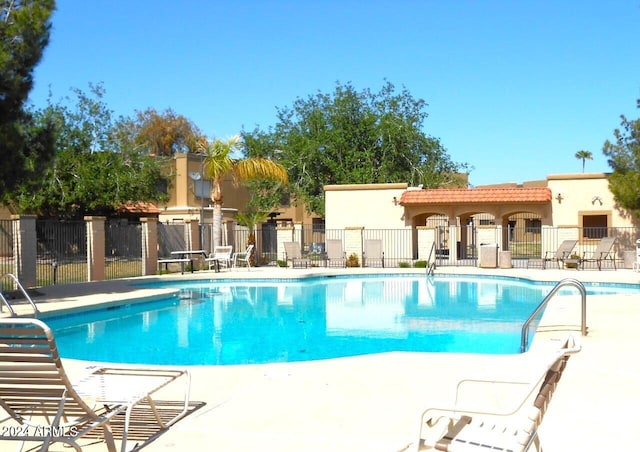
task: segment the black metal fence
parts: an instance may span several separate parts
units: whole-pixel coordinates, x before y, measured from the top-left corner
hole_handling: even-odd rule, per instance
[[[509,251],[512,267],[531,268],[542,267],[543,258],[546,252],[555,251],[563,239],[566,229],[551,227],[543,233],[542,228],[523,227],[497,228],[493,242],[502,244],[498,251]],[[438,266],[477,266],[479,245],[478,229],[471,225],[454,228],[444,227],[436,228],[436,248],[432,257]],[[382,240],[385,266],[390,267],[409,266],[416,265],[416,260],[427,260],[429,256],[419,255],[417,230],[409,229],[362,229],[362,240]],[[574,237],[577,229],[578,243],[574,252],[580,256],[591,254],[596,248],[601,237],[616,237],[616,244],[614,250],[618,265],[627,266],[630,253],[635,253],[636,240],[640,237],[640,229],[633,227],[626,228],[571,228]],[[337,239],[345,242],[345,230],[322,229],[312,225],[303,225],[300,229],[295,231],[293,240],[301,244],[303,254],[316,254],[325,252],[325,244],[327,240]],[[277,254],[275,228],[258,228],[255,235],[257,253],[256,258],[260,265],[273,265],[284,256]],[[243,248],[248,238],[249,232],[246,228],[240,228],[234,231],[234,240],[238,249]],[[584,262],[585,268],[596,268],[594,263]],[[455,247],[456,253],[449,252]]]
[[[36,281],[39,286],[43,286],[60,283],[69,283],[86,281],[88,273],[87,264],[87,246],[86,223],[82,221],[36,220],[37,252]]]
[[[142,276],[142,228],[140,223],[123,220],[110,220],[105,225],[105,275],[106,279],[114,279],[126,277]]]
[[[12,220],[0,220],[0,275],[4,275],[7,273],[13,273],[14,264],[13,263],[13,243]],[[8,290],[9,286],[5,287],[5,281],[3,277],[2,282],[1,290]],[[8,279],[6,283],[9,283]]]
[[[231,236],[229,241],[234,247],[234,251],[239,252],[243,252],[251,240],[255,245],[255,250],[253,257],[255,264],[261,266],[274,265],[278,258],[277,243],[277,235],[275,223],[265,223],[261,227],[251,230],[245,227],[238,227],[231,232]]]
[[[578,257],[593,253],[602,237],[616,237],[614,253],[617,258],[616,266],[630,268],[636,258],[636,241],[640,236],[640,228],[571,228],[553,227],[535,228],[523,227],[496,228],[493,240],[500,245],[499,251],[507,251],[514,267],[541,268],[545,253],[554,252],[564,239],[577,239],[578,243],[574,251]],[[87,261],[87,222],[81,221],[36,220],[36,284],[40,286],[87,281],[89,271]],[[105,278],[110,279],[142,275],[142,227],[140,223],[113,220],[105,222]],[[425,244],[420,242],[420,232],[414,229],[362,229],[360,237],[363,243],[367,240],[381,240],[386,267],[398,267],[416,265],[416,261],[427,259],[429,252],[425,253]],[[434,254],[437,266],[478,266],[478,229],[471,225],[458,228],[446,227],[436,228]],[[276,226],[270,222],[253,231],[240,227],[230,232],[227,238],[237,253],[244,250],[252,235],[256,245],[255,261],[257,265],[277,265],[277,261],[284,257],[278,247]],[[305,225],[292,231],[292,240],[301,244],[303,253],[314,256],[323,255],[327,240],[341,240],[347,252],[347,240],[353,240],[353,231],[326,229],[317,225]],[[184,223],[163,224],[158,223],[158,257],[168,257],[173,250],[186,249],[186,232]],[[13,220],[0,220],[0,274],[16,273],[14,258],[14,232],[15,224]],[[201,232],[205,251],[210,246],[211,226],[205,225]],[[596,262],[584,262],[584,269],[596,268]],[[490,239],[492,233],[483,230],[483,240]]]
[[[187,250],[185,238],[185,225],[182,223],[172,223],[166,224],[162,223],[158,223],[158,257],[171,257],[171,251],[178,250]]]
[[[37,220],[36,224],[37,250],[36,281],[39,286],[55,284],[83,282],[88,280],[87,251],[87,229],[85,221]],[[131,223],[119,220],[110,220],[105,223],[105,279],[112,279],[142,275],[142,236],[140,223]]]
[[[412,266],[417,259],[418,261],[417,244],[413,239],[413,230],[373,229],[365,229],[363,232],[363,242],[367,240],[381,240],[384,256],[384,266],[389,267]]]

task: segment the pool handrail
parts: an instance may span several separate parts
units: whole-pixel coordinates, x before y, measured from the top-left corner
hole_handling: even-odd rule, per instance
[[[0,277],[0,281],[6,277],[10,277],[34,310],[34,316],[37,318],[40,312],[35,303],[31,298],[28,293],[15,275],[11,273],[6,273]],[[2,302],[8,309],[12,317],[16,317],[17,315],[10,302],[5,298],[4,294],[0,290],[0,299]],[[2,304],[0,304],[0,313],[2,310]]]
[[[436,268],[436,261],[435,256],[433,262],[431,262],[431,259],[435,252],[435,242],[433,242],[431,247],[427,261],[426,270],[426,274],[429,276],[433,276],[434,272]]]
[[[550,300],[562,287],[571,285],[577,288],[581,295],[581,332],[582,336],[587,336],[586,315],[586,290],[583,284],[575,278],[565,278],[557,283],[541,302],[525,322],[522,327],[521,334],[521,353],[525,352],[528,344],[528,329],[531,323],[535,318],[548,303]]]

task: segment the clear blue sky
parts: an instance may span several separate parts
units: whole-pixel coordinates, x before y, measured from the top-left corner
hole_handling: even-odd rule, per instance
[[[104,83],[106,104],[118,115],[132,116],[136,110],[171,108],[190,119],[209,137],[226,138],[242,130],[266,129],[276,123],[276,108],[291,106],[295,100],[320,92],[333,93],[336,81],[353,84],[357,90],[379,90],[385,79],[428,103],[424,133],[439,138],[454,161],[467,162],[474,167],[469,180],[473,185],[543,179],[549,174],[582,172],[581,162],[573,156],[581,149],[592,151],[595,160],[586,162],[586,172],[610,170],[600,149],[620,123],[620,114],[637,119],[636,99],[640,98],[640,0],[359,0],[182,0],[58,0],[50,43],[36,72],[32,102],[43,107],[50,89],[56,102],[69,94],[72,86],[88,91],[90,83]]]

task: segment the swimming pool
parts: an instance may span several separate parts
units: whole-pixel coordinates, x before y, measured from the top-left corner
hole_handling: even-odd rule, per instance
[[[154,283],[153,287],[176,288],[175,295],[149,302],[138,303],[47,319],[55,334],[63,357],[111,362],[184,365],[225,365],[314,360],[392,351],[460,352],[506,354],[519,352],[521,325],[554,285],[509,278],[489,277],[377,275],[373,276],[316,277],[301,279],[257,280],[209,280]],[[620,292],[628,288],[597,285],[587,287],[589,293]],[[638,291],[634,285],[627,289]]]

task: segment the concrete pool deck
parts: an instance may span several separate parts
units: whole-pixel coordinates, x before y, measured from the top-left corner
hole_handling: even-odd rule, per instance
[[[640,404],[640,363],[637,358],[640,341],[640,295],[609,295],[589,296],[587,300],[587,323],[590,333],[585,337],[579,337],[580,299],[578,295],[555,297],[548,307],[529,355],[483,355],[436,353],[390,353],[308,362],[237,366],[192,366],[191,401],[204,402],[203,406],[143,446],[143,450],[292,451],[374,451],[389,452],[405,450],[414,439],[421,411],[428,406],[450,405],[457,379],[471,375],[500,376],[529,372],[534,351],[557,345],[557,340],[573,331],[582,346],[582,351],[572,357],[540,430],[541,443],[546,452],[632,449],[636,440],[635,411]],[[133,296],[130,281],[113,281],[42,288],[35,300],[43,311],[75,308],[82,305],[119,301]],[[640,273],[629,270],[596,271],[454,268],[442,266],[436,273],[500,275],[556,282],[567,277],[586,282],[640,283]],[[259,268],[249,271],[242,269],[218,273],[211,272],[143,278],[134,280],[269,277],[295,277],[309,274],[344,273],[344,269],[296,269]],[[405,269],[349,269],[349,274],[358,272],[389,273],[413,271]],[[135,296],[153,296],[164,290],[136,288]],[[85,363],[65,359],[71,371],[83,369]],[[0,439],[0,450],[15,450],[16,443]],[[85,446],[86,451],[107,450],[102,443]],[[69,450],[57,445],[50,450]]]

